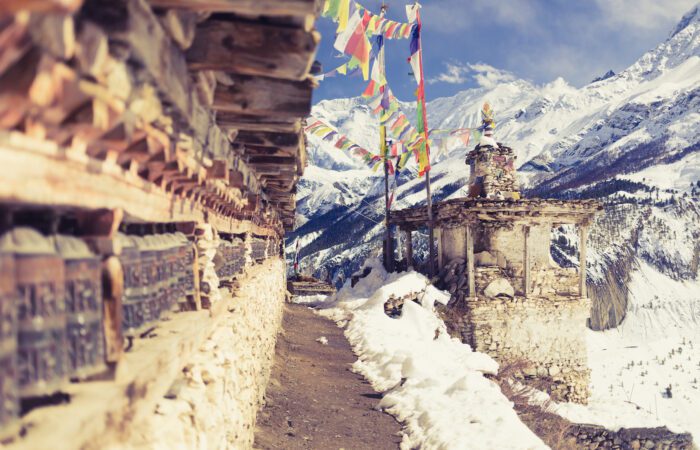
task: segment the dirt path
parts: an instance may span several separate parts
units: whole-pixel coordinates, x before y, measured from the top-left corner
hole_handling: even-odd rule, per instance
[[[367,450],[397,449],[400,442],[400,426],[393,417],[374,409],[381,398],[362,377],[350,371],[351,365],[356,359],[340,328],[330,321],[317,315],[304,306],[286,304],[283,322],[284,333],[279,336],[271,380],[266,393],[266,407],[259,413],[254,448],[261,449]],[[315,340],[323,336],[329,341],[325,346]]]

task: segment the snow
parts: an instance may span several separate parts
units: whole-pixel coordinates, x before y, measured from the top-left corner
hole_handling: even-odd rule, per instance
[[[428,279],[414,271],[388,275],[376,260],[369,260],[368,265],[374,269],[352,289],[348,284],[329,299],[329,305],[319,313],[346,325],[345,334],[359,359],[352,368],[370,381],[374,389],[385,394],[379,406],[394,416],[404,424],[401,449],[540,449],[548,447],[521,422],[508,399],[502,394],[498,385],[484,376],[497,373],[498,365],[489,355],[472,351],[470,347],[449,336],[442,321],[438,318],[433,308],[434,301],[444,302],[448,296],[429,285]],[[406,301],[400,318],[391,318],[384,313],[384,304],[391,296],[402,297],[416,292],[422,304]]]
[[[676,281],[660,273],[646,263],[640,263],[639,269],[633,272],[629,286],[630,302],[626,318],[618,328],[602,332],[589,331],[588,340],[589,362],[592,370],[592,392],[590,404],[593,411],[608,411],[617,415],[605,419],[611,425],[627,426],[658,423],[668,426],[674,432],[692,432],[695,443],[700,441],[700,370],[700,281]],[[672,398],[665,398],[662,394],[668,384],[672,384]],[[625,402],[635,405],[634,409],[623,410],[619,405]]]

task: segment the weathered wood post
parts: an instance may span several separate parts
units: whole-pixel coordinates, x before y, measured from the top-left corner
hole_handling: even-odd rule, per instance
[[[438,227],[434,229],[434,231],[437,241],[437,266],[438,270],[442,269],[444,265],[443,260],[444,249],[443,246],[443,236],[442,229]],[[432,265],[432,259],[431,262]]]
[[[412,230],[408,229],[404,231],[405,250],[407,262],[407,267],[413,269],[413,260],[412,237]]]
[[[475,280],[474,244],[472,223],[468,223],[465,227],[466,241],[466,260],[468,276],[468,289],[469,287],[468,295],[472,298],[476,297]]]
[[[579,270],[579,280],[580,298],[587,298],[586,275],[586,261],[588,229],[588,224],[583,223],[579,225],[579,259],[580,263]]]
[[[526,299],[529,297],[531,281],[530,264],[529,240],[530,232],[530,228],[527,224],[523,228],[524,245],[523,250],[523,295]]]

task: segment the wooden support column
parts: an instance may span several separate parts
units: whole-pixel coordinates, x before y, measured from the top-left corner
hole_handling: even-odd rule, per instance
[[[443,260],[443,253],[444,253],[442,237],[442,228],[435,228],[434,230],[435,236],[437,240],[437,265],[439,271],[444,267]],[[432,260],[431,263],[432,265]]]
[[[531,280],[530,265],[529,237],[530,233],[530,227],[526,225],[523,228],[524,243],[523,252],[523,295],[525,298],[529,298]]]
[[[466,237],[465,241],[466,253],[466,259],[468,278],[468,294],[470,298],[476,298],[475,277],[474,247],[473,230],[473,224],[469,223],[465,227],[465,233]]]
[[[412,237],[412,233],[410,229],[404,231],[405,250],[407,261],[407,267],[411,269],[413,268],[413,258]]]
[[[579,279],[580,297],[585,298],[587,297],[586,277],[586,258],[587,248],[588,226],[587,224],[579,224],[579,263],[580,261],[579,270]]]

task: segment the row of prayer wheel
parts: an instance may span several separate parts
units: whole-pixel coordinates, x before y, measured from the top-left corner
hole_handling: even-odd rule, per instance
[[[84,379],[106,370],[103,320],[102,261],[80,238],[60,235],[45,236],[30,228],[18,227],[0,236],[0,431],[18,418],[21,399],[53,395],[70,379]],[[151,325],[168,311],[184,308],[195,289],[194,262],[196,255],[194,246],[181,232],[140,237],[120,234],[117,238],[123,249],[120,258],[123,267],[125,290],[122,301],[122,327],[125,334],[137,333]]]
[[[122,301],[122,328],[126,335],[137,335],[150,327],[164,314],[171,311],[187,310],[188,296],[192,296],[195,290],[193,264],[195,257],[195,246],[181,233],[170,233],[145,236],[131,236],[119,233],[117,240],[122,249],[120,259],[124,275],[124,295]]]
[[[232,240],[222,239],[219,242],[218,253],[221,263],[216,265],[216,274],[220,280],[229,280],[244,270],[246,259],[246,250],[245,241],[239,238],[233,238]]]

